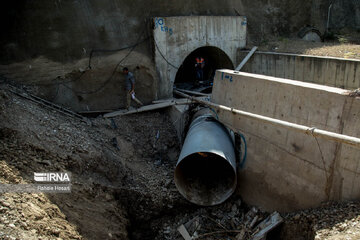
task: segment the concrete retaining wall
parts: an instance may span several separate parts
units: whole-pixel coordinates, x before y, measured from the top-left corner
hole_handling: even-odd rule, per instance
[[[252,120],[228,112],[218,111],[219,119],[234,130],[239,131],[245,135],[248,146],[248,157],[244,168],[239,173],[238,191],[246,202],[260,206],[268,210],[288,211],[318,206],[322,201],[335,200],[360,199],[360,163],[360,150],[352,147],[335,142],[312,137],[304,134]],[[326,86],[247,73],[223,70],[216,73],[212,97],[212,102],[258,114],[308,126],[353,136],[360,137],[360,98],[349,97],[345,90]]]
[[[302,81],[309,82],[331,86],[348,89],[355,89],[360,87],[360,60],[354,60],[339,58],[302,55],[281,53],[261,52],[256,52],[248,62],[244,66],[242,71],[259,74]],[[239,62],[247,55],[248,51],[239,51]]]

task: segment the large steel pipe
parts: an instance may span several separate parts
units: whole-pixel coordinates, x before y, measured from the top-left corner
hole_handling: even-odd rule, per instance
[[[207,114],[196,117],[192,122],[190,126],[179,157],[175,170],[175,183],[178,190],[185,198],[191,202],[199,205],[208,206],[219,204],[225,201],[235,190],[237,181],[236,166],[236,158],[232,140],[227,129],[211,115]]]

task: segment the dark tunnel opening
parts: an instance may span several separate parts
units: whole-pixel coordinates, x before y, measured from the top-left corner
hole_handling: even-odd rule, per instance
[[[215,73],[217,69],[234,69],[233,63],[226,53],[219,48],[210,46],[202,47],[195,50],[188,55],[183,62],[178,71],[175,78],[175,87],[190,90],[195,90],[200,91],[206,93],[210,93],[212,89],[212,85]],[[202,57],[205,62],[203,69],[203,81],[198,81],[196,77],[196,68],[195,66],[197,57]]]
[[[221,203],[229,197],[233,192],[236,186],[236,173],[229,162],[224,158],[219,155],[209,152],[197,152],[185,157],[178,165],[175,170],[175,181],[179,191],[183,196],[191,202],[204,206],[209,206]]]

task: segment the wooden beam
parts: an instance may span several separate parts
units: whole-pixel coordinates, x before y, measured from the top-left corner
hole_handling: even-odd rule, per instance
[[[167,99],[161,99],[152,101],[153,104],[161,103],[169,101],[174,100],[174,98],[171,98]]]
[[[184,239],[185,240],[192,240],[192,238],[183,224],[181,225],[177,228],[177,229],[181,235]]]
[[[115,111],[113,110],[92,110],[88,111],[78,111],[79,114],[89,114],[104,113],[109,113]]]
[[[117,116],[122,116],[131,114],[136,113],[154,110],[164,108],[171,106],[176,105],[188,104],[192,102],[192,101],[186,98],[182,99],[174,99],[159,103],[143,106],[139,108],[127,111],[128,110],[121,110],[105,114],[104,115],[105,118],[109,118]]]
[[[186,93],[199,96],[208,96],[211,94],[207,94],[199,92],[187,90],[183,89],[175,88],[175,90]]]
[[[254,46],[251,50],[247,55],[237,67],[235,70],[236,71],[240,71],[242,68],[247,62],[251,57],[257,49],[257,46]]]

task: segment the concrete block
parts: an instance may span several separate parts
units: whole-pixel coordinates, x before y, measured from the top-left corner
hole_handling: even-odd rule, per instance
[[[248,203],[264,207],[267,210],[287,211],[318,206],[321,202],[329,200],[340,200],[356,198],[359,194],[357,189],[341,187],[342,178],[350,182],[357,181],[356,176],[345,175],[346,167],[355,168],[360,157],[360,150],[335,142],[313,137],[305,134],[249,119],[227,112],[220,111],[218,115],[220,120],[235,131],[241,131],[245,136],[248,143],[248,159],[243,170],[239,174],[238,191]],[[346,90],[321,85],[240,72],[235,73],[231,70],[221,70],[216,72],[212,96],[212,102],[245,111],[308,126],[353,136],[360,137],[360,99],[348,97]],[[357,172],[358,168],[351,171]]]
[[[319,84],[347,89],[355,89],[360,87],[360,60],[349,59],[329,57],[325,57],[304,55],[283,53],[265,52],[257,51],[254,55],[243,68],[242,71],[246,72],[259,74],[296,80],[307,82],[311,82]],[[247,55],[248,51],[238,51],[239,59],[241,59]]]

